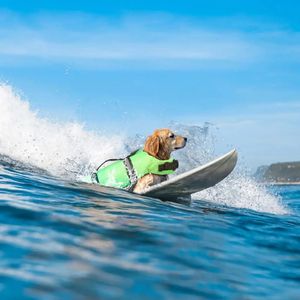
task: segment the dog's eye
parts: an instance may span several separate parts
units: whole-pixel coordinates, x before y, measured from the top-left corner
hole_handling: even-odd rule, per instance
[[[174,138],[175,136],[173,133],[169,135],[170,138]]]

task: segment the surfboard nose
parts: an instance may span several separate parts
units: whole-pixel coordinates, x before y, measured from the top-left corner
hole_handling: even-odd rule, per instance
[[[231,153],[233,168],[236,166],[238,159],[238,153],[236,149],[233,149],[232,151],[232,155]]]
[[[178,175],[170,179],[159,184],[153,186],[146,190],[143,194],[147,196],[158,198],[164,200],[175,200],[200,191],[206,189],[215,185],[228,176],[233,170],[237,162],[238,156],[237,151],[234,149],[222,156],[217,158],[216,159],[198,167],[184,173]]]

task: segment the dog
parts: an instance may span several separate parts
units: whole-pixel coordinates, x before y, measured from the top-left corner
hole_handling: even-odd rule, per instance
[[[160,160],[166,160],[170,159],[171,153],[176,150],[184,148],[187,142],[187,138],[182,136],[176,135],[169,129],[156,129],[146,140],[143,150],[150,155]],[[133,190],[134,193],[142,193],[148,188],[154,185],[162,182],[168,180],[168,175],[163,175],[147,174],[138,180]]]

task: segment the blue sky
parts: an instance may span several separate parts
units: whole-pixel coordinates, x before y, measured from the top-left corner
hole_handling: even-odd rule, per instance
[[[0,3],[0,80],[10,84],[44,116],[67,121],[74,120],[86,123],[88,127],[95,129],[111,128],[116,132],[125,130],[130,133],[146,133],[154,128],[164,126],[173,120],[187,124],[201,124],[206,121],[216,124],[219,129],[224,149],[232,145],[237,147],[250,167],[277,161],[299,160],[300,139],[297,138],[300,127],[300,5],[299,1],[266,0],[254,1],[229,0],[225,1],[95,1],[2,1]]]

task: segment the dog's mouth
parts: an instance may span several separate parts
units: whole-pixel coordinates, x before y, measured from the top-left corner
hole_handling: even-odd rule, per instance
[[[178,150],[184,148],[186,145],[186,141],[182,144],[184,145],[178,146],[177,146],[173,149]]]

